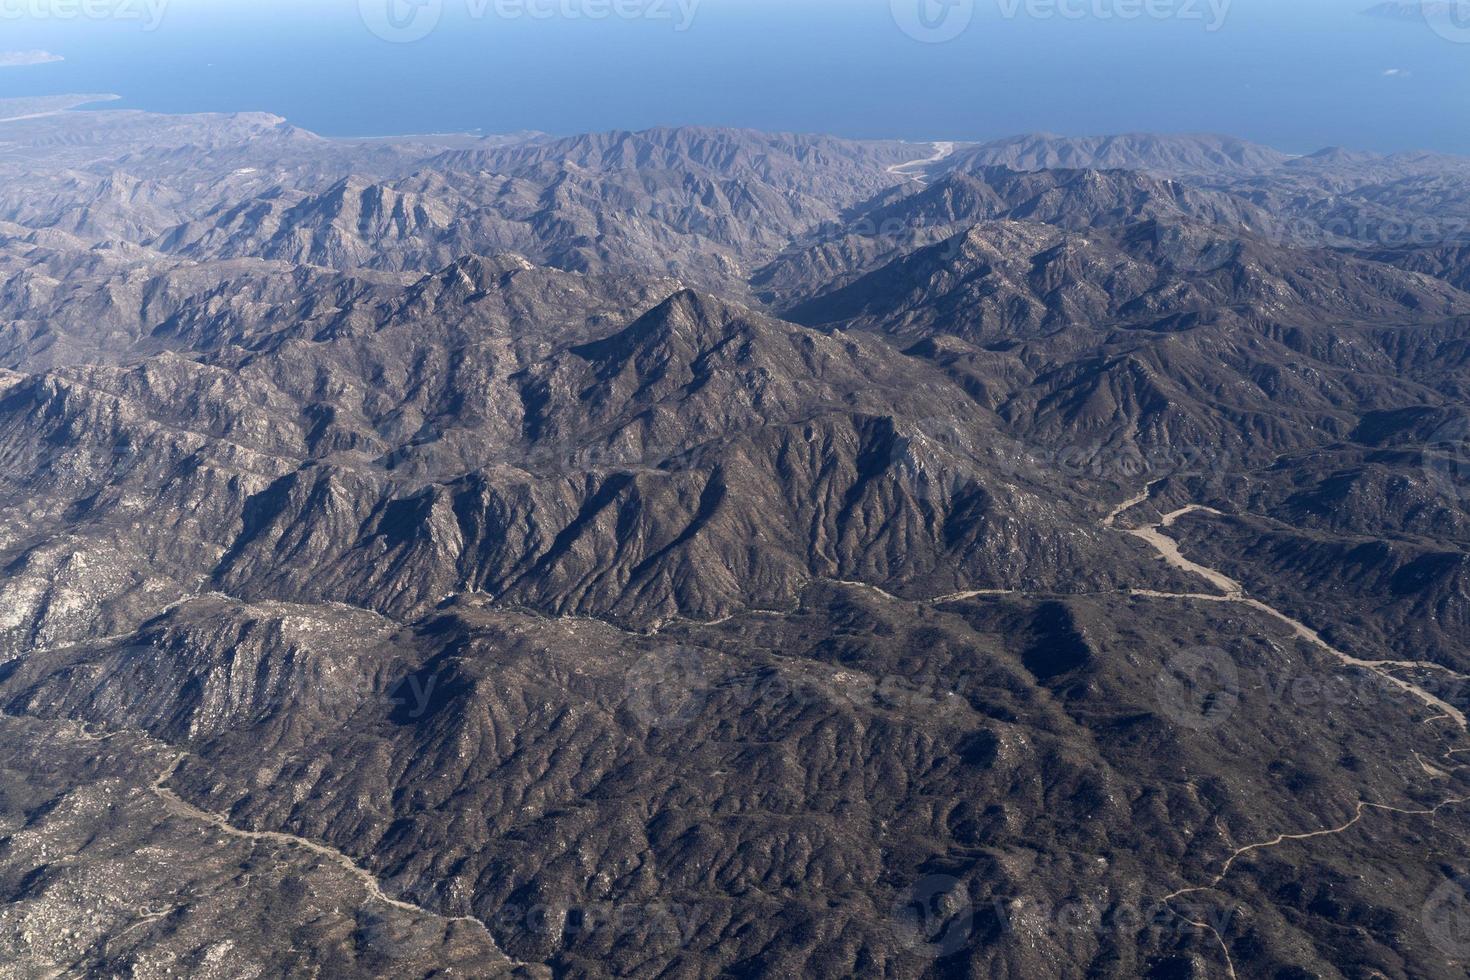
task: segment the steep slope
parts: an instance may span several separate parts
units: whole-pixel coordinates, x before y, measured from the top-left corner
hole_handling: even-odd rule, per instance
[[[1112,230],[1069,233],[1047,225],[1007,223],[978,225],[952,240],[919,251],[791,313],[799,322],[848,323],[904,334],[950,333],[980,343],[1035,337],[1076,325],[1095,329],[1123,323],[1157,329],[1227,313],[1244,320],[1294,324],[1334,320],[1407,322],[1423,318],[1446,318],[1470,312],[1470,297],[1435,280],[1329,252],[1283,249],[1208,226],[1174,225],[1153,221]]]
[[[1073,138],[1033,133],[961,149],[943,166],[961,170],[998,166],[1020,171],[1087,169],[1144,171],[1175,176],[1254,174],[1275,170],[1292,159],[1288,154],[1240,139],[1217,135],[1125,134],[1099,137]]]
[[[217,574],[228,591],[251,595],[307,594],[367,604],[399,614],[465,588],[547,611],[613,616],[631,624],[665,621],[673,615],[710,620],[749,605],[783,608],[814,577],[859,578],[892,588],[935,588],[1094,578],[1080,555],[1101,546],[1090,534],[1073,532],[1015,479],[990,482],[976,453],[997,451],[997,437],[962,389],[873,339],[827,336],[684,291],[609,338],[567,349],[510,377],[521,413],[498,421],[503,439],[498,464],[431,488],[394,490],[378,476],[326,467],[297,472],[251,502],[242,533]],[[928,431],[940,420],[957,420],[958,438],[932,442]],[[318,526],[361,527],[355,534],[323,537],[311,530]],[[482,421],[479,437],[496,436]]]
[[[0,975],[684,977],[1461,977],[1469,814],[1465,627],[1470,624],[1470,300],[1455,287],[1459,242],[1379,236],[1463,205],[1463,160],[1331,150],[1300,159],[1215,137],[1017,138],[930,161],[924,146],[699,128],[590,136],[325,140],[266,115],[173,118],[121,111],[6,122],[0,198]]]
[[[923,156],[915,147],[896,141],[859,142],[815,135],[771,134],[748,130],[685,127],[653,129],[639,132],[616,131],[505,147],[449,152],[431,161],[436,168],[457,171],[484,171],[516,175],[536,172],[550,165],[604,174],[622,171],[690,171],[754,179],[777,188],[836,201],[853,201],[897,181],[885,174],[888,167]]]
[[[1412,247],[1382,249],[1366,252],[1365,257],[1410,271],[1432,276],[1444,280],[1459,289],[1470,289],[1470,243],[1451,243],[1422,247]]]
[[[955,171],[918,189],[904,188],[882,194],[836,224],[823,226],[793,245],[752,277],[762,296],[779,307],[827,293],[918,248],[946,240],[981,222],[1002,220],[1051,225],[1069,229],[1114,228],[1148,221],[1213,225],[1240,231],[1273,227],[1270,215],[1235,197],[1136,172],[1054,171],[1023,173],[1003,168],[987,168],[971,173]]]

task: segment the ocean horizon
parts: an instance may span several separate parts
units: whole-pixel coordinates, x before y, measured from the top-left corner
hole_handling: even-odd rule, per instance
[[[1304,154],[1335,145],[1373,151],[1426,150],[1470,154],[1470,129],[1450,124],[1470,109],[1470,44],[1415,17],[1368,16],[1353,0],[1158,0],[1171,16],[1122,18],[1131,0],[852,0],[837,17],[830,0],[778,4],[759,0],[627,0],[641,17],[505,16],[505,0],[418,0],[436,13],[425,36],[382,37],[402,20],[373,23],[373,2],[413,5],[407,0],[368,0],[259,8],[175,0],[155,25],[143,20],[9,22],[5,47],[21,53],[43,52],[56,60],[0,68],[0,96],[111,92],[121,97],[109,106],[171,113],[264,111],[322,135],[342,137],[541,131],[556,135],[668,125],[709,125],[870,138],[986,140],[1022,133],[1217,132]],[[565,11],[614,0],[515,0]],[[906,4],[934,4],[935,20],[908,21]]]

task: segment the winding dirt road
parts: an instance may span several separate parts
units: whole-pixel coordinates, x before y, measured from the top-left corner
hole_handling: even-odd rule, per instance
[[[1468,727],[1465,713],[1425,690],[1391,674],[1388,668],[1414,668],[1446,670],[1442,665],[1409,661],[1366,661],[1334,648],[1316,631],[1270,605],[1249,596],[1243,585],[1221,572],[1188,559],[1182,553],[1179,542],[1162,532],[1185,516],[1200,512],[1223,518],[1223,513],[1201,505],[1187,506],[1162,517],[1157,523],[1136,529],[1119,529],[1116,522],[1128,511],[1148,500],[1155,484],[1150,484],[1143,492],[1115,508],[1102,522],[1105,529],[1118,530],[1149,543],[1169,565],[1202,578],[1224,594],[1218,595],[1183,595],[1132,589],[1130,594],[1154,597],[1237,603],[1259,610],[1291,628],[1294,634],[1327,652],[1348,666],[1367,670],[1437,710],[1464,730]],[[1270,839],[1236,848],[1224,861],[1220,870],[1207,884],[1180,889],[1161,899],[1166,906],[1182,896],[1213,890],[1225,880],[1239,858],[1251,852],[1278,847],[1291,842],[1341,835],[1360,823],[1371,810],[1410,816],[1435,816],[1445,808],[1470,802],[1470,797],[1456,797],[1427,809],[1408,809],[1364,801],[1358,802],[1354,817],[1341,826],[1299,833],[1281,833]],[[1238,980],[1229,945],[1218,928],[1209,922],[1196,920],[1175,909],[1181,920],[1212,935],[1224,956],[1227,973],[1231,980]],[[1448,774],[1427,765],[1415,752],[1419,765],[1431,776]],[[1469,750],[1451,750],[1451,755]]]
[[[898,164],[887,168],[888,173],[913,180],[922,185],[927,185],[928,180],[927,176],[912,171],[923,168],[946,159],[953,154],[956,146],[954,142],[940,141],[931,144],[935,151],[934,155],[925,159]]]
[[[397,909],[447,921],[470,924],[483,932],[492,949],[504,956],[483,921],[471,916],[445,916],[417,905],[392,898],[384,892],[378,879],[340,851],[308,839],[284,833],[240,830],[218,815],[210,813],[188,803],[166,785],[188,756],[188,752],[177,755],[172,763],[151,785],[150,789],[172,815],[188,820],[203,822],[229,837],[255,842],[268,842],[307,850],[339,866],[360,883],[370,898]],[[524,966],[506,957],[508,965]]]
[[[1148,501],[1156,484],[1150,486],[1113,509],[1104,519],[1101,527],[1145,541],[1171,566],[1209,582],[1220,593],[1175,593],[1138,589],[1123,590],[1122,594],[1150,598],[1231,603],[1249,606],[1288,626],[1296,636],[1326,651],[1346,666],[1367,670],[1441,712],[1441,717],[1454,721],[1462,730],[1470,730],[1465,713],[1429,692],[1388,672],[1393,668],[1449,670],[1442,665],[1411,661],[1366,661],[1334,648],[1314,629],[1250,595],[1242,584],[1223,573],[1185,557],[1178,541],[1164,533],[1184,517],[1199,513],[1225,518],[1223,513],[1201,505],[1190,505],[1165,515],[1152,524],[1136,528],[1117,527],[1124,514]],[[483,921],[471,916],[442,916],[423,907],[387,896],[377,878],[336,849],[302,837],[278,832],[241,830],[222,817],[192,806],[167,786],[189,754],[179,754],[149,787],[171,815],[204,823],[230,837],[303,849],[331,861],[359,882],[370,899],[407,912],[469,924],[483,931],[492,949],[502,953]],[[1470,802],[1470,796],[1447,800],[1432,809],[1414,810],[1360,801],[1353,819],[1338,827],[1300,833],[1282,833],[1271,839],[1239,847],[1226,857],[1220,871],[1207,884],[1179,889],[1163,898],[1165,904],[1189,894],[1213,890],[1228,876],[1238,858],[1253,851],[1344,833],[1361,822],[1371,810],[1414,816],[1433,816],[1445,808]],[[1215,925],[1192,919],[1175,909],[1182,920],[1213,935],[1223,953],[1229,977],[1237,976],[1228,945]],[[935,605],[974,598],[1028,595],[1022,591],[996,589],[961,592],[928,601]],[[919,175],[902,174],[904,169],[933,163],[951,154],[954,144],[934,144],[939,151],[935,157],[893,168],[889,171],[923,181]],[[899,603],[906,601],[867,583],[827,580],[835,584],[867,590]],[[1432,775],[1434,771],[1420,759],[1420,765]],[[521,965],[507,957],[508,965]]]
[[[1367,670],[1451,719],[1463,730],[1470,730],[1470,722],[1464,712],[1430,692],[1393,674],[1391,668],[1434,669],[1454,673],[1441,665],[1415,661],[1371,661],[1360,659],[1334,647],[1317,632],[1293,617],[1249,595],[1242,584],[1218,571],[1193,561],[1183,555],[1178,541],[1162,532],[1190,514],[1203,513],[1219,517],[1227,516],[1218,511],[1201,505],[1190,505],[1166,515],[1157,523],[1123,532],[1149,543],[1169,565],[1202,578],[1224,593],[1220,597],[1196,596],[1191,598],[1238,603],[1260,611],[1289,627],[1298,638],[1305,640],[1330,654],[1346,666]],[[1151,488],[1113,512],[1104,522],[1105,527],[1116,530],[1116,522],[1125,512],[1148,498]],[[1161,593],[1134,592],[1141,595],[1168,596]]]

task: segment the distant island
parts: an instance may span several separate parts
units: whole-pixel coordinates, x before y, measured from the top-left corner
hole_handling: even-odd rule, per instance
[[[63,57],[44,50],[23,50],[19,51],[0,51],[0,68],[23,67],[60,62],[65,60]]]

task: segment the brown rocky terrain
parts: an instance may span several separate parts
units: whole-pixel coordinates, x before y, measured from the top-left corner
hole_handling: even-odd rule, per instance
[[[1451,238],[1406,249],[1334,225],[1347,212],[1413,221],[1463,208],[1463,160],[1331,153],[1298,159],[1220,137],[1017,138],[932,159],[928,146],[717,130],[374,141],[327,140],[262,115],[177,117],[73,109],[0,127],[0,775],[0,976],[1463,977],[1470,685],[1470,303]]]

